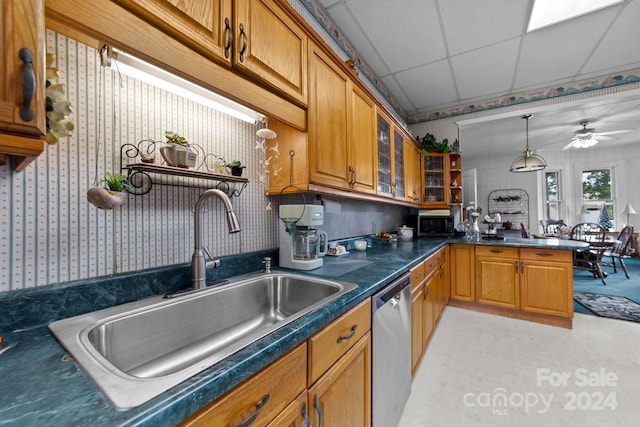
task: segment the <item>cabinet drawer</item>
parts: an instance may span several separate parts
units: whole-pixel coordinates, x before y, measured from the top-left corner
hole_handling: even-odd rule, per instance
[[[411,277],[411,285],[412,289],[417,288],[426,277],[425,272],[425,262],[422,262],[410,269]]]
[[[425,275],[428,276],[435,270],[438,264],[437,261],[437,254],[433,254],[427,258],[424,262],[425,266],[424,268],[425,272]]]
[[[259,402],[264,401],[255,420],[257,425],[264,425],[287,407],[306,387],[307,343],[303,344],[280,358],[217,400],[190,417],[181,424],[181,426],[219,426],[238,425],[252,416],[258,409]]]
[[[540,249],[528,248],[524,248],[520,250],[520,258],[523,260],[546,261],[553,262],[572,262],[572,250],[547,249],[539,248]]]
[[[494,257],[498,257],[519,258],[519,248],[496,246],[482,246],[478,245],[475,250],[476,257],[483,256]]]
[[[348,350],[363,336],[370,330],[371,324],[371,300],[368,299],[352,309],[323,329],[308,339],[309,355],[308,386],[312,384]]]

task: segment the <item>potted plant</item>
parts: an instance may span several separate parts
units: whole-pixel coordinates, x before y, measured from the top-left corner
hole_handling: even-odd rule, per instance
[[[197,158],[197,154],[190,149],[187,139],[172,131],[165,131],[165,136],[167,143],[167,145],[160,147],[160,154],[168,165],[173,166],[177,166],[186,168],[195,166]]]
[[[242,170],[247,166],[243,165],[242,165],[241,161],[237,160],[233,161],[227,165],[227,169],[229,169],[230,170],[232,175],[235,176],[242,176]]]
[[[424,137],[420,138],[419,136],[416,138],[420,146],[420,152],[424,154],[435,152],[444,153],[448,153],[450,150],[448,140],[446,138],[439,142],[438,142],[433,134],[427,133]]]
[[[97,186],[94,186],[89,189],[87,193],[87,198],[90,203],[101,209],[106,209],[108,210],[121,205],[125,200],[127,196],[127,190],[129,186],[126,175],[120,173],[114,174],[107,172],[103,174]]]

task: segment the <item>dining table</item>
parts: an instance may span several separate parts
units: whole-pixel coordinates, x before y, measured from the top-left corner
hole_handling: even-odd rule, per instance
[[[605,238],[604,240],[588,239],[578,241],[586,241],[589,245],[587,249],[574,251],[574,268],[590,271],[593,275],[595,279],[600,278],[603,284],[606,285],[606,278],[608,274],[602,270],[601,265],[603,255],[609,250],[616,246],[621,241],[611,238]]]

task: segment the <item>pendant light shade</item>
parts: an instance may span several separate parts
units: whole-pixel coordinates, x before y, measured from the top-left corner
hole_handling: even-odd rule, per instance
[[[528,122],[532,115],[524,115],[522,118],[526,120],[526,149],[522,154],[513,161],[510,170],[512,172],[529,172],[541,170],[547,168],[547,162],[540,156],[535,154],[529,149],[528,132]]]

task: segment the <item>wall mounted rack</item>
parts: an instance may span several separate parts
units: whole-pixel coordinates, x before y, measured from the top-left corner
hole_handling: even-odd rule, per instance
[[[154,185],[195,188],[207,189],[212,188],[220,189],[230,197],[236,197],[240,195],[249,182],[247,178],[238,177],[224,173],[226,163],[222,157],[214,154],[207,154],[202,147],[196,144],[190,144],[189,149],[199,155],[202,159],[196,168],[185,168],[156,163],[156,148],[165,143],[146,139],[134,144],[129,143],[121,145],[120,167],[121,173],[126,173],[129,186],[128,193],[135,195],[143,195],[149,193]],[[127,161],[134,161],[132,164]],[[216,182],[213,186],[212,181]]]

